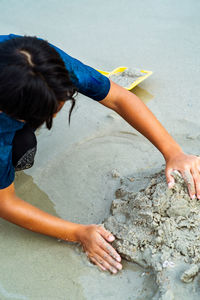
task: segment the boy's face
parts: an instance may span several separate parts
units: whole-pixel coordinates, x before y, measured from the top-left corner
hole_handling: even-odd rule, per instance
[[[58,115],[57,114],[62,108],[65,102],[66,101],[62,101],[62,103],[61,101],[57,112],[53,114],[53,118],[54,118]]]

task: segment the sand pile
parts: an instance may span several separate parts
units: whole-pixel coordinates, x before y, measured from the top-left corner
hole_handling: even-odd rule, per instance
[[[128,68],[124,71],[116,74],[114,74],[108,77],[112,80],[112,81],[123,87],[128,87],[141,76],[142,76],[146,75],[140,71],[141,70]]]
[[[152,176],[148,185],[145,189],[135,194],[126,185],[124,179],[121,179],[121,186],[116,192],[116,198],[112,204],[111,211],[112,215],[105,222],[105,227],[111,231],[117,237],[114,246],[123,257],[130,261],[135,262],[144,267],[152,267],[156,274],[159,290],[156,299],[188,299],[180,295],[181,287],[187,283],[192,282],[194,278],[198,273],[200,260],[200,201],[195,199],[191,200],[188,195],[186,186],[180,175],[175,174],[176,185],[170,190],[167,186],[164,171]],[[195,280],[195,286],[192,290],[197,289]],[[180,298],[177,298],[178,289]]]

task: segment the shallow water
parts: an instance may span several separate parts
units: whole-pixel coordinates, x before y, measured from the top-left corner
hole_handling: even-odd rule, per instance
[[[134,93],[137,96],[146,104],[146,103],[154,98],[154,97],[151,93],[144,89],[139,86],[137,86],[130,91],[130,92]]]
[[[150,0],[139,1],[102,1],[98,3],[93,1],[59,1],[51,0],[47,1],[15,0],[2,0],[0,4],[1,12],[1,28],[2,34],[11,33],[39,35],[66,50],[69,54],[98,69],[111,70],[121,65],[151,70],[155,73],[133,90],[149,107],[188,153],[199,154],[200,130],[199,116],[200,106],[199,100],[200,70],[196,67],[200,64],[199,49],[199,15],[200,3],[194,0],[188,1],[170,1],[166,3],[156,0],[153,7]],[[53,129],[49,132],[42,127],[38,133],[38,151],[34,167],[17,175],[16,182],[17,193],[25,200],[52,214],[74,221],[85,223],[101,223],[108,215],[118,178],[112,178],[111,171],[116,168],[122,176],[131,175],[139,179],[135,181],[135,191],[139,190],[145,183],[145,176],[158,170],[164,162],[158,151],[144,138],[127,124],[114,112],[79,94],[70,127],[67,122],[69,105],[66,104],[55,120]],[[0,261],[1,265],[0,280],[0,299],[29,299],[33,300],[54,299],[83,299],[134,300],[151,299],[156,291],[156,285],[153,277],[137,266],[123,262],[124,269],[116,276],[100,272],[96,267],[89,263],[79,247],[31,232],[0,220]]]

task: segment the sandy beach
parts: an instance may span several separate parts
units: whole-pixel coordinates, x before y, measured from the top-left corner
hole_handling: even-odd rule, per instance
[[[1,34],[35,35],[43,38],[61,48],[72,56],[93,67],[101,70],[110,71],[120,66],[154,71],[151,76],[132,91],[141,98],[187,153],[200,154],[200,123],[199,119],[200,103],[200,55],[200,20],[199,16],[200,4],[197,0],[182,0],[164,2],[160,0],[130,1],[80,1],[50,0],[30,1],[2,0],[0,4],[1,18]],[[68,124],[68,105],[67,103],[55,119],[51,132],[42,127],[37,133],[38,149],[34,166],[30,169],[16,174],[15,184],[18,195],[23,199],[52,214],[73,222],[88,224],[101,224],[110,214],[110,207],[119,184],[118,179],[112,176],[114,169],[123,177],[134,177],[134,192],[137,192],[148,183],[147,177],[163,169],[164,159],[155,147],[114,112],[79,93],[70,126]],[[25,230],[0,219],[0,299],[37,300],[55,299],[68,300],[151,300],[157,293],[156,279],[152,271],[123,260],[123,269],[115,276],[102,272],[89,262],[78,245],[63,242]],[[195,300],[200,299],[191,293],[189,299],[186,293],[182,300]]]

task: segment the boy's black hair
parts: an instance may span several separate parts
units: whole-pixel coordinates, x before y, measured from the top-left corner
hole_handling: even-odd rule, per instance
[[[41,40],[34,36],[23,36],[10,39],[0,43],[0,110],[15,119],[24,120],[34,129],[39,127],[45,122],[48,129],[51,129],[53,120],[53,114],[58,111],[62,101],[72,100],[72,105],[69,114],[69,122],[72,110],[75,104],[74,94],[77,90],[71,81],[67,70],[64,63],[59,54],[46,40]]]

